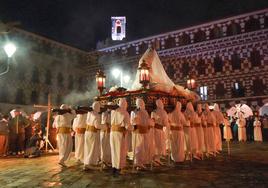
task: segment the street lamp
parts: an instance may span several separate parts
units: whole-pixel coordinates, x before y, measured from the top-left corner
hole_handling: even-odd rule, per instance
[[[7,68],[4,72],[0,73],[0,77],[1,76],[5,74],[9,71],[9,67],[10,59],[14,54],[16,51],[16,46],[12,43],[8,43],[3,47],[6,54],[8,58],[7,67]]]
[[[123,75],[123,74],[122,70],[116,68],[112,70],[112,75],[117,79],[119,76],[120,80],[120,87],[123,87],[123,83],[127,83],[126,84],[130,81],[130,76],[128,75]]]
[[[194,90],[196,87],[196,77],[193,71],[189,73],[189,76],[187,76],[187,88],[190,90]]]
[[[98,72],[97,70],[96,77],[96,81],[97,87],[99,91],[101,97],[103,91],[105,88],[105,82],[106,76],[103,71],[99,70]]]
[[[139,72],[139,81],[142,85],[143,88],[146,88],[150,81],[149,70],[150,68],[145,61],[144,59],[143,61],[138,68]]]

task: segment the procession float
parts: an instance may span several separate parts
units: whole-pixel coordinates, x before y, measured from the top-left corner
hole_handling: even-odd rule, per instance
[[[177,101],[181,102],[184,108],[187,102],[196,103],[200,98],[196,93],[182,86],[175,84],[168,76],[165,71],[157,53],[153,48],[149,48],[142,56],[139,60],[135,79],[132,84],[132,87],[129,89],[113,87],[106,93],[102,92],[105,90],[105,81],[106,77],[103,71],[99,70],[96,75],[96,81],[97,87],[99,91],[99,96],[94,99],[100,102],[102,107],[107,107],[109,101],[116,105],[121,98],[126,98],[128,105],[128,111],[132,110],[136,107],[135,104],[136,98],[141,98],[145,101],[146,109],[149,113],[154,110],[155,106],[155,102],[157,99],[161,99],[164,105],[165,109],[169,112],[173,109]],[[187,80],[187,85],[195,85],[195,80],[191,78]]]

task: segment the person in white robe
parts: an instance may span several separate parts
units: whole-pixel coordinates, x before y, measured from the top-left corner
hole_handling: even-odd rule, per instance
[[[240,141],[244,141],[244,143],[247,139],[246,134],[246,121],[241,112],[240,112],[238,116],[239,117],[237,121],[238,129],[238,140]]]
[[[186,120],[183,113],[181,111],[181,103],[179,102],[177,102],[175,108],[172,112],[168,114],[170,127],[171,135],[171,159],[175,162],[183,162],[185,158],[184,145],[184,136],[183,125],[186,124]]]
[[[70,155],[72,151],[73,145],[72,136],[71,138],[72,126],[72,121],[75,117],[76,115],[74,110],[73,109],[70,113],[66,113],[61,115],[56,115],[53,123],[53,127],[57,129],[57,142],[59,150],[59,164],[64,167],[66,166],[65,163],[66,161],[70,159]],[[64,104],[63,103],[60,107],[60,109],[69,109],[68,105]]]
[[[155,147],[155,151],[154,164],[158,166],[158,165],[162,165],[164,164],[160,161],[160,157],[166,155],[166,145],[165,134],[163,130],[164,127],[169,127],[168,119],[168,115],[166,111],[164,110],[164,106],[161,100],[159,98],[156,102],[157,109],[155,110],[151,113],[151,117],[153,120],[155,124],[154,127],[154,135]],[[169,129],[166,130],[169,131]]]
[[[125,98],[121,98],[119,101],[119,108],[115,110],[112,110],[111,115],[111,131],[110,136],[111,154],[113,173],[124,173],[124,171],[119,171],[122,169],[126,166],[127,144],[127,138],[126,131],[129,130],[129,131],[133,130],[133,128],[130,123],[130,117],[128,112],[127,111],[127,103]]]
[[[205,139],[207,156],[211,155],[215,155],[216,153],[216,148],[215,144],[214,131],[213,127],[216,126],[216,119],[212,112],[210,111],[209,106],[208,104],[205,104],[205,111],[203,113],[203,117],[202,115],[203,120],[202,121],[206,128],[205,129]]]
[[[198,142],[197,135],[195,127],[195,124],[197,124],[197,115],[194,110],[193,106],[191,102],[188,102],[186,106],[186,109],[184,113],[187,121],[188,126],[185,126],[184,129],[187,136],[187,134],[189,135],[185,138],[188,139],[186,146],[187,148],[186,147],[187,154],[189,154],[195,158],[199,160],[201,159],[197,154],[198,146]]]
[[[106,128],[106,125],[101,125],[100,103],[97,101],[92,104],[92,107],[93,111],[89,112],[88,111],[86,122],[87,125],[85,135],[84,155],[84,170],[88,170],[91,167],[97,166],[100,159],[100,147],[101,149],[100,142],[100,130]]]
[[[102,124],[103,124],[107,126],[107,128],[103,130],[102,129],[100,133],[101,151],[101,159],[102,163],[106,166],[109,166],[111,163],[111,154],[110,139],[111,121],[111,109],[108,108],[105,112],[102,113]],[[108,102],[108,105],[113,105],[113,103],[112,102]]]
[[[145,141],[149,141],[146,139],[148,136],[148,132],[149,126],[151,123],[150,117],[148,113],[145,108],[145,104],[143,100],[137,97],[136,102],[136,108],[135,110],[131,112],[131,124],[134,128],[134,130],[132,134],[132,142],[133,148],[134,146],[133,151],[135,151],[134,156],[134,166],[138,169],[146,169],[145,164],[148,163],[148,143]]]
[[[82,162],[83,164],[84,156],[84,142],[86,127],[86,123],[87,113],[82,113],[84,114],[77,114],[77,115],[73,122],[73,129],[75,132],[75,158],[78,163]]]
[[[254,124],[254,141],[258,141],[262,142],[263,140],[262,136],[261,123],[259,119],[257,118],[259,117],[255,117],[255,120],[253,126]]]
[[[221,134],[220,125],[224,123],[224,117],[222,113],[219,108],[219,106],[216,102],[214,105],[214,108],[213,113],[216,119],[216,126],[212,127],[214,128],[215,142],[216,151],[217,153],[221,151],[222,151],[222,139]]]
[[[223,129],[224,135],[224,139],[228,141],[232,139],[233,139],[232,133],[231,126],[230,122],[227,116],[228,115],[225,115],[224,120],[224,131]]]
[[[197,141],[198,145],[197,150],[197,155],[202,158],[203,158],[203,152],[204,154],[206,150],[205,145],[205,141],[203,125],[202,120],[202,106],[201,104],[197,104],[196,115],[197,115],[196,120],[195,126],[197,137],[198,143]]]

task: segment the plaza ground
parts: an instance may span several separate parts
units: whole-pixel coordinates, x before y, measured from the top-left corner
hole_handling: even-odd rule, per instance
[[[132,173],[130,169],[127,175],[113,176],[111,170],[92,170],[85,173],[82,169],[82,165],[77,165],[73,159],[67,163],[68,168],[61,168],[57,163],[58,156],[53,154],[45,155],[39,158],[29,159],[12,157],[4,158],[0,158],[0,187],[64,187],[82,188],[85,187],[112,187],[141,188],[146,187],[150,188],[171,187],[248,187],[268,187],[268,143],[236,143],[231,143],[231,156],[227,155],[226,143],[223,146],[223,152],[215,158],[210,158],[203,161],[188,161],[170,168],[167,167],[155,168],[151,171],[141,171],[137,173]]]

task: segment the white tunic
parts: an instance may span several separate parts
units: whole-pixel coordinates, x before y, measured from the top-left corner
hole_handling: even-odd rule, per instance
[[[197,114],[193,111],[190,113],[185,113],[185,115],[187,122],[186,126],[184,126],[186,142],[186,150],[189,152],[195,153],[199,150],[198,147],[198,142],[197,135],[195,127],[195,125],[197,122]]]
[[[170,126],[171,128],[171,156],[172,160],[176,162],[180,162],[184,161],[185,156],[184,149],[184,137],[183,124],[187,123],[186,122],[184,115],[180,111],[176,110],[174,110],[174,111],[169,114],[168,114]],[[178,127],[179,130],[172,130],[173,128],[171,127]]]
[[[220,125],[224,123],[224,119],[223,114],[219,111],[213,111],[213,113],[216,119],[216,126],[212,127],[214,128],[215,142],[215,146],[217,151],[222,151],[222,139],[221,134]]]
[[[154,128],[155,147],[155,155],[161,156],[159,155],[165,155],[166,153],[166,137],[164,132],[163,129]],[[157,124],[160,125],[164,127],[168,127],[169,126],[168,121],[168,116],[165,110],[157,108],[156,110],[151,113],[151,117],[154,121],[156,125]]]
[[[195,126],[197,137],[198,142],[197,153],[202,153],[206,151],[205,142],[204,133],[202,125],[202,114],[198,115],[198,113],[196,113],[196,126]]]
[[[62,163],[63,163],[69,159],[72,151],[73,143],[72,138],[70,133],[58,133],[57,135],[57,139],[59,151],[59,162]],[[52,126],[58,129],[62,127],[71,128],[72,128],[72,121],[75,117],[75,112],[71,112],[73,113],[66,113],[62,115],[57,115],[55,118]]]
[[[238,130],[238,140],[241,141],[245,141],[247,140],[246,135],[246,121],[245,119],[241,117],[241,118],[237,120]]]
[[[255,119],[254,124],[254,141],[261,141],[262,142],[263,141],[262,136],[261,123],[258,119],[257,122]]]
[[[131,112],[131,124],[132,126],[136,125],[146,130],[147,128],[147,132],[146,133],[142,133],[137,130],[133,131],[132,138],[132,144],[134,148],[133,147],[133,151],[135,151],[134,156],[135,154],[135,159],[134,164],[138,166],[145,164],[147,164],[149,159],[148,158],[148,154],[149,144],[147,139],[146,139],[148,136],[148,129],[151,123],[150,122],[150,118],[146,110],[141,110],[143,109],[139,110],[136,110]]]
[[[75,156],[76,160],[80,160],[82,163],[84,159],[84,134],[78,132],[78,129],[85,129],[86,127],[86,120],[87,114],[77,114],[77,115],[73,122],[73,130],[76,132],[75,137]]]
[[[232,135],[231,127],[230,123],[228,119],[224,119],[224,139],[229,140],[231,140],[233,138]]]
[[[99,160],[100,160],[100,129],[104,129],[106,127],[103,125],[101,125],[101,116],[98,112],[92,111],[93,112],[88,112],[87,117],[87,121],[86,119],[87,126],[92,126],[96,128],[97,130],[96,132],[90,131],[86,131],[85,134],[85,139],[84,158],[84,165],[97,165]]]
[[[206,128],[205,127],[204,132],[206,147],[207,153],[209,153],[216,152],[215,141],[214,132],[214,128],[213,128],[216,124],[216,119],[212,113],[207,111],[203,112],[203,118],[202,122],[203,122]]]
[[[124,132],[115,131],[111,131],[110,136],[111,153],[112,163],[112,167],[118,169],[124,168],[126,164],[127,146],[127,134]],[[126,110],[120,108],[111,112],[111,126],[116,125],[124,128],[127,130],[131,130],[132,128],[130,124],[130,119],[129,115]]]
[[[101,151],[101,160],[106,163],[111,163],[111,152],[110,141],[110,137],[111,119],[111,112],[105,111],[107,112],[102,113],[102,124],[107,126],[107,129],[103,130],[102,129],[100,133]]]

